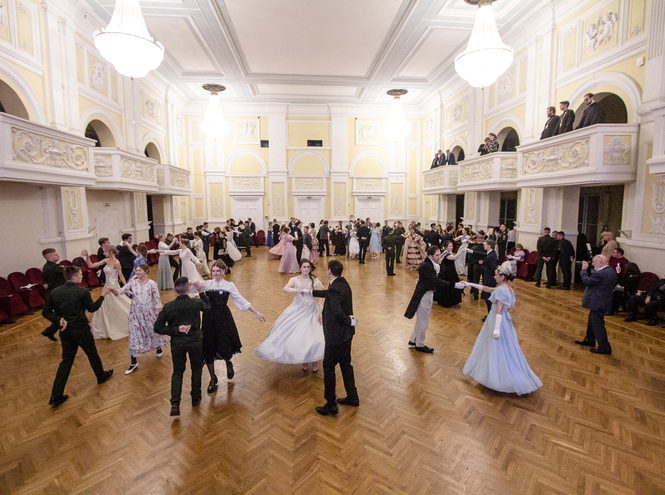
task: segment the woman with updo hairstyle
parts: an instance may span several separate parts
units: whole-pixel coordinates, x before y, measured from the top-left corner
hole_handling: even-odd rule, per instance
[[[280,231],[279,241],[275,246],[269,249],[269,253],[278,258],[281,258],[284,254],[285,242],[285,238],[289,231],[289,227],[282,227]]]
[[[441,253],[441,267],[439,271],[438,278],[449,282],[450,286],[445,288],[437,287],[434,295],[434,299],[440,306],[448,308],[453,307],[460,304],[462,300],[463,290],[455,289],[454,285],[460,280],[457,272],[456,263],[457,258],[466,256],[464,250],[461,254],[459,250],[457,254],[453,254],[453,243],[450,239],[443,242],[443,250]]]
[[[486,293],[490,293],[489,301],[493,304],[478,337],[473,349],[463,369],[463,373],[470,376],[483,386],[502,393],[528,394],[541,387],[542,383],[530,368],[522,351],[508,310],[515,304],[515,293],[508,283],[512,278],[510,262],[505,262],[495,271],[496,288],[462,282],[466,286],[471,286]]]

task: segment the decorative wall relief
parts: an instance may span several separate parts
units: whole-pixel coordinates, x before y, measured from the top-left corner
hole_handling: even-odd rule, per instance
[[[380,125],[379,121],[374,121],[356,120],[356,145],[380,145]]]
[[[517,159],[505,159],[501,161],[500,174],[500,178],[517,178]]]
[[[240,137],[244,139],[250,139],[254,138],[256,127],[254,124],[249,123],[245,123],[243,127],[243,131],[241,132]]]
[[[164,170],[162,169],[158,169],[156,172],[156,180],[157,184],[162,186],[165,185],[165,177]]]
[[[142,181],[152,182],[154,178],[154,165],[149,163],[137,162],[123,157],[121,160],[121,176],[124,178]]]
[[[172,200],[173,202],[173,209],[174,219],[175,221],[179,221],[181,217],[180,210],[180,197],[174,196]]]
[[[576,63],[577,46],[577,27],[573,26],[565,31],[564,35],[563,62],[564,65],[563,68],[564,71],[568,70],[574,67]]]
[[[604,136],[603,160],[603,164],[611,166],[618,165],[627,166],[631,164],[631,136]]]
[[[146,116],[152,120],[154,121],[156,118],[156,106],[155,101],[151,99],[146,97],[145,103],[146,109]]]
[[[80,82],[85,83],[85,73],[84,54],[83,47],[77,43],[75,45],[76,56],[77,76],[77,80]]]
[[[94,169],[96,177],[112,177],[113,173],[111,161],[110,157],[104,156],[94,156]]]
[[[92,71],[90,81],[94,88],[101,92],[107,92],[107,66],[99,61],[95,61],[92,65]]]
[[[182,136],[183,134],[183,122],[181,118],[180,117],[176,117],[175,122],[175,129],[178,136]]]
[[[437,195],[432,195],[431,198],[430,207],[431,205],[431,211],[430,218],[438,218],[438,202],[439,196]]]
[[[344,198],[345,189],[344,184],[335,184],[334,207],[334,217],[341,217],[345,215],[345,210],[344,206],[345,202],[345,196]]]
[[[644,29],[646,9],[646,0],[632,0],[629,4],[629,13],[628,28],[629,32],[627,38],[629,39],[641,33]]]
[[[134,197],[136,210],[136,217],[137,223],[146,223],[145,212],[146,197],[144,193],[134,193]]]
[[[424,188],[427,188],[443,186],[445,183],[445,170],[442,168],[434,173],[430,173],[425,175],[424,180]]]
[[[219,193],[215,192],[212,196],[211,200],[212,210],[212,216],[215,217],[221,217],[221,197]]]
[[[231,188],[235,190],[260,190],[262,178],[236,177],[231,178]]]
[[[315,178],[297,178],[294,182],[294,188],[299,191],[306,190],[314,190],[318,191],[323,190],[324,186],[323,179]]]
[[[648,232],[654,234],[661,234],[665,235],[665,177],[660,176],[655,180],[650,183],[652,192],[651,199],[651,207],[653,211],[649,213],[649,218],[651,223],[651,227]]]
[[[459,180],[459,176],[458,171],[451,171],[449,172],[450,184],[451,186],[455,186],[457,185]]]
[[[383,190],[383,179],[356,179],[356,189],[362,191],[379,191]]]
[[[587,25],[585,36],[585,44],[587,49],[591,51],[596,51],[604,45],[607,45],[615,34],[617,25],[618,14],[611,10],[600,15],[595,22]]]
[[[459,103],[454,106],[453,105],[452,112],[453,122],[456,124],[461,123],[463,114],[463,109],[462,105]]]
[[[403,204],[403,184],[391,184],[390,197],[390,216],[394,218],[402,216],[403,208],[402,204]]]
[[[462,164],[460,166],[462,182],[471,182],[491,179],[493,176],[493,161],[486,161],[488,162],[469,164],[468,165]]]
[[[537,218],[538,208],[538,188],[529,188],[524,190],[526,195],[525,214],[525,223],[530,224],[538,224]]]
[[[233,123],[234,127],[234,132],[235,144],[254,144],[259,145],[260,141],[259,130],[260,122],[258,118],[256,119],[235,119]]]
[[[285,216],[284,199],[284,183],[273,183],[273,193],[272,200],[273,216],[277,218],[283,217]]]
[[[33,133],[12,126],[13,159],[14,160],[60,168],[66,168],[78,171],[89,172],[88,157],[88,148],[80,145]]]
[[[80,193],[79,188],[75,188],[65,187],[64,190],[67,203],[67,214],[69,222],[69,230],[80,230],[79,222],[81,221],[80,201],[79,197]]]
[[[581,139],[549,147],[544,151],[537,151],[525,153],[523,157],[523,175],[555,172],[585,167],[589,167],[589,138],[586,137]]]
[[[18,46],[26,52],[32,54],[33,54],[32,23],[32,18],[30,9],[22,3],[16,2],[16,15],[18,31]]]
[[[171,170],[170,175],[170,182],[171,186],[179,187],[184,188],[189,188],[189,176],[187,173],[183,173]]]
[[[466,221],[474,221],[476,217],[475,208],[476,192],[466,192],[464,200],[465,209],[464,207],[465,214],[464,216]]]
[[[8,0],[0,0],[0,37],[7,41],[11,41],[11,36],[9,23],[9,19]]]
[[[513,96],[515,87],[514,80],[514,69],[510,69],[500,76],[498,83],[498,90],[497,94],[500,101],[506,100]]]

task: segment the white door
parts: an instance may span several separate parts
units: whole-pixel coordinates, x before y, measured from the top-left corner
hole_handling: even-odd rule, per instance
[[[320,220],[324,218],[324,207],[323,198],[312,198],[294,197],[294,213],[296,218],[300,219],[305,226],[311,223],[318,225]]]
[[[255,223],[257,230],[264,230],[263,219],[263,212],[262,197],[231,196],[231,217],[236,221],[241,220],[246,221],[249,217]]]
[[[356,218],[364,220],[370,218],[371,223],[378,223],[383,224],[384,218],[384,202],[383,197],[361,198],[356,196],[355,206]]]

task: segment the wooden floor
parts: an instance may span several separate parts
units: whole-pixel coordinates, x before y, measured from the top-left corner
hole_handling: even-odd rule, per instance
[[[419,354],[406,346],[414,322],[403,317],[418,274],[399,269],[396,277],[385,277],[382,260],[368,260],[365,266],[341,258],[354,296],[354,312],[361,321],[353,345],[353,358],[361,408],[341,407],[338,417],[320,417],[313,409],[323,403],[323,374],[304,373],[298,365],[281,365],[260,360],[252,353],[293,296],[280,291],[290,276],[277,274],[278,261],[269,260],[265,247],[235,266],[229,278],[269,321],[261,324],[250,314],[232,308],[244,346],[242,353],[234,358],[236,377],[227,383],[223,362],[218,364],[219,390],[210,396],[205,393],[208,377],[204,370],[204,398],[200,408],[190,407],[188,370],[179,420],[170,418],[170,349],[159,359],[152,353],[141,358],[138,370],[128,377],[123,374],[128,364],[127,341],[96,341],[103,363],[117,372],[109,382],[99,387],[83,353],[79,353],[66,388],[71,399],[56,410],[46,405],[62,348],[38,334],[47,324],[39,314],[25,316],[13,324],[0,326],[0,493],[89,494],[359,493],[510,494],[665,494],[665,329],[607,318],[613,356],[597,356],[572,342],[584,334],[587,312],[580,308],[581,291],[547,291],[521,281],[514,282],[518,305],[511,311],[526,359],[545,385],[535,393],[521,397],[491,392],[461,373],[481,326],[486,306],[467,295],[458,309],[433,308],[427,339],[435,354]],[[173,291],[162,293],[163,303],[173,299]],[[327,286],[323,268],[317,273]]]

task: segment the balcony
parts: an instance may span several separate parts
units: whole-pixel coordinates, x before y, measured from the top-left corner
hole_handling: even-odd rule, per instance
[[[94,172],[97,179],[94,188],[137,192],[158,193],[158,188],[155,169],[157,161],[146,156],[125,151],[118,148],[93,148],[94,160]]]
[[[636,180],[639,124],[599,124],[593,126],[518,147],[518,173],[517,181],[518,187],[549,187],[567,185],[580,185],[594,183],[622,183]]]
[[[156,167],[156,181],[158,188],[157,194],[181,196],[191,194],[189,180],[191,172],[173,165],[163,164],[158,164]]]
[[[95,142],[86,138],[61,131],[7,114],[0,113],[0,180],[42,184],[91,187],[96,182],[92,164],[92,151]]]
[[[459,175],[460,165],[455,165],[453,166],[443,166],[423,172],[423,193],[427,195],[444,194],[456,194],[459,180]]]
[[[457,190],[460,192],[475,191],[504,191],[516,189],[517,167],[518,160],[517,152],[499,152],[468,159],[460,162],[460,178]]]

